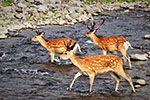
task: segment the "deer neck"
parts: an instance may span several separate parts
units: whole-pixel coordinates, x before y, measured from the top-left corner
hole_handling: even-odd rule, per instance
[[[47,48],[47,42],[42,36],[41,39],[39,41],[43,47]]]
[[[80,58],[77,56],[72,52],[72,55],[71,53],[70,58],[71,62],[81,70],[82,69],[81,66],[82,63],[81,58]]]
[[[98,44],[99,39],[98,36],[96,34],[92,34],[92,37],[91,37],[93,41],[97,46]]]

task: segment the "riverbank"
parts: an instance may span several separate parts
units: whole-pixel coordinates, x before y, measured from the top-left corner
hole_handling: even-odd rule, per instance
[[[150,10],[150,6],[148,2],[139,2],[125,3],[127,2],[122,3],[118,3],[90,2],[75,0],[68,0],[70,1],[64,0],[38,0],[16,0],[9,6],[5,6],[7,7],[2,6],[2,3],[0,3],[0,17],[1,15],[0,22],[0,38],[8,38],[9,32],[13,32],[22,29],[30,28],[33,29],[39,28],[40,26],[47,25],[72,25],[77,23],[84,22],[88,20],[94,20],[94,16],[99,16],[104,13],[102,12],[109,11],[124,10],[124,13],[127,13],[131,11],[136,7],[144,8],[143,9],[144,11],[149,12]]]

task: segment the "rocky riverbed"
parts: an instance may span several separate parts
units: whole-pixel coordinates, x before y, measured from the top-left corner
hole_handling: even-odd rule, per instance
[[[66,61],[58,59],[59,54],[55,56],[56,63],[52,64],[49,62],[50,58],[49,53],[37,42],[31,41],[31,38],[36,35],[35,31],[46,31],[45,39],[50,40],[48,39],[67,38],[71,38],[77,41],[81,47],[82,53],[77,52],[76,54],[81,57],[91,55],[95,55],[102,54],[101,50],[96,46],[92,42],[89,38],[85,37],[84,34],[88,31],[87,26],[93,21],[86,21],[73,25],[60,26],[58,25],[52,25],[42,26],[38,29],[31,29],[19,30],[16,32],[9,32],[8,39],[1,39],[0,42],[0,99],[5,100],[78,100],[140,100],[149,100],[150,96],[149,94],[150,86],[150,63],[149,59],[142,61],[132,60],[132,70],[128,70],[128,64],[124,64],[125,72],[131,77],[136,88],[136,92],[132,94],[131,88],[125,80],[121,78],[121,80],[118,92],[114,92],[115,84],[115,80],[107,75],[97,75],[94,82],[93,86],[93,90],[91,94],[88,93],[89,84],[89,78],[85,76],[79,77],[74,84],[72,92],[69,92],[67,89],[72,80],[74,75],[79,71],[69,60]],[[97,36],[122,36],[128,39],[134,48],[135,49],[129,49],[128,53],[129,55],[136,54],[150,54],[150,39],[146,39],[143,37],[147,34],[150,34],[150,13],[142,8],[136,7],[128,12],[123,12],[126,10],[114,11],[107,11],[103,12],[100,16],[94,17],[94,21],[98,23],[97,24],[101,22],[101,18],[105,18],[107,20],[105,22],[97,32]],[[120,53],[117,55],[121,57]]]

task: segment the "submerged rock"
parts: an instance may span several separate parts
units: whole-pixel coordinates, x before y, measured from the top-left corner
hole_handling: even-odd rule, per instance
[[[130,55],[132,60],[135,60],[144,61],[148,60],[148,54],[133,54],[131,55]]]
[[[146,85],[146,81],[143,79],[138,79],[136,82],[137,84],[142,85]]]
[[[150,34],[148,34],[143,37],[146,39],[150,39]]]

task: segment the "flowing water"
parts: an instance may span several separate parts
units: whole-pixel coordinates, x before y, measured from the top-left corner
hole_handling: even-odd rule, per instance
[[[149,100],[150,98],[150,61],[132,61],[133,70],[125,70],[128,75],[132,78],[133,84],[138,79],[144,79],[148,83],[140,88],[137,88],[135,93],[133,93],[130,86],[126,80],[122,78],[120,83],[118,92],[114,92],[115,84],[115,80],[107,75],[97,75],[94,82],[92,94],[88,92],[89,86],[89,78],[86,76],[82,76],[78,78],[74,84],[73,89],[70,93],[67,89],[72,80],[74,75],[79,71],[69,60],[58,60],[59,53],[55,57],[56,62],[52,64],[50,62],[50,56],[46,49],[41,46],[38,42],[31,41],[31,38],[36,35],[37,30],[46,32],[44,38],[48,40],[52,39],[63,38],[71,38],[77,41],[81,47],[82,53],[77,52],[76,54],[80,57],[91,55],[98,55],[102,54],[101,50],[97,46],[92,43],[91,39],[84,36],[85,33],[88,32],[87,26],[91,22],[89,21],[83,23],[79,23],[75,25],[63,26],[52,25],[50,26],[42,26],[40,29],[32,30],[31,29],[21,30],[16,33],[10,33],[11,38],[7,39],[0,40],[0,99],[3,100]],[[105,12],[100,16],[95,18],[95,22],[100,23],[102,18],[106,19],[105,23],[103,24],[97,32],[97,36],[122,36],[128,39],[134,48],[128,50],[128,54],[143,53],[150,51],[150,40],[143,38],[145,34],[150,34],[150,12],[145,12],[141,9],[137,8],[129,13],[124,13],[121,11],[115,12]],[[129,64],[124,64],[124,67],[127,68]],[[121,57],[120,53],[117,55]]]

